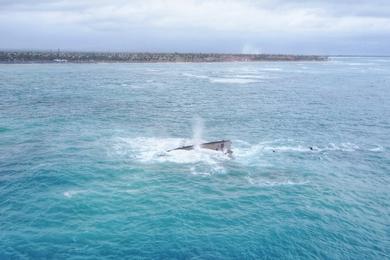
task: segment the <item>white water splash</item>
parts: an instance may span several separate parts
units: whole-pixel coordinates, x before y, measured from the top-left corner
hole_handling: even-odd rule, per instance
[[[181,146],[191,145],[195,143],[198,144],[202,143],[203,124],[202,120],[198,118],[194,123],[193,138],[189,139],[177,138],[149,138],[145,137],[131,138],[116,138],[108,153],[114,157],[146,164],[172,163],[179,164],[184,164],[188,166],[188,172],[195,175],[200,175],[204,176],[216,173],[227,173],[227,162],[231,161],[237,166],[254,166],[262,168],[269,167],[273,167],[276,160],[283,154],[289,154],[304,153],[319,156],[335,152],[352,152],[363,151],[380,152],[384,149],[381,147],[371,146],[363,149],[358,145],[351,143],[332,143],[325,145],[311,145],[292,140],[275,140],[259,142],[254,144],[239,140],[232,140],[233,159],[221,152],[199,148],[191,150],[178,150],[168,151]],[[273,180],[261,180],[267,186],[277,185],[272,183]],[[280,182],[289,185],[290,180],[281,180],[276,183]],[[65,196],[71,197],[75,193],[70,193]],[[303,184],[299,182],[296,184]]]
[[[168,162],[180,164],[189,164],[202,163],[208,165],[212,168],[217,168],[219,163],[230,159],[228,156],[220,152],[207,149],[202,149],[200,148],[192,150],[175,150],[168,152],[170,150],[182,146],[193,144],[193,139],[167,138],[146,138],[141,137],[137,138],[117,138],[114,142],[112,149],[111,154],[118,156],[118,155],[126,159],[135,160],[144,163],[161,163]]]

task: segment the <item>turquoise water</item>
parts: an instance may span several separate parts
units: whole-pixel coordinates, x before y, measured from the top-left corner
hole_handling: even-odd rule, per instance
[[[46,258],[50,259],[143,258],[192,259],[324,258],[333,259],[384,259],[390,256],[390,58],[331,58],[329,62],[281,63],[168,64],[70,64],[0,65],[0,259]],[[217,152],[204,150],[164,152],[177,146],[193,143],[194,136],[206,141],[225,139],[233,140],[234,159]]]

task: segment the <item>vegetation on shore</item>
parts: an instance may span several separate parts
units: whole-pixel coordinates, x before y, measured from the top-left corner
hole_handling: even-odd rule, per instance
[[[63,62],[80,63],[113,62],[112,63],[120,62],[127,63],[146,63],[169,62],[243,62],[266,61],[322,61],[327,60],[327,56],[307,55],[287,55],[265,54],[229,54],[207,53],[152,53],[130,52],[72,52],[68,51],[64,52],[56,51],[0,51],[0,63],[59,63]]]

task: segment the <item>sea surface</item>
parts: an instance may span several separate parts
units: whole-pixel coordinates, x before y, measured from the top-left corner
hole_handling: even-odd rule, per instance
[[[390,259],[390,58],[333,58],[326,62],[300,62],[133,64],[36,64],[0,65],[0,259],[243,259]],[[200,141],[222,140],[232,140],[233,158],[211,150],[165,152],[170,149]]]

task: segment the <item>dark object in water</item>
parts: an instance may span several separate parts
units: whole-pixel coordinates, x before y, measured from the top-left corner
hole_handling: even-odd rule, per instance
[[[226,154],[230,155],[233,153],[231,149],[231,141],[229,140],[220,140],[222,141],[218,141],[203,143],[200,146],[200,148],[208,149],[222,152]],[[184,146],[169,150],[166,152],[170,152],[176,150],[193,150],[195,147],[195,145],[190,145],[188,146]]]

